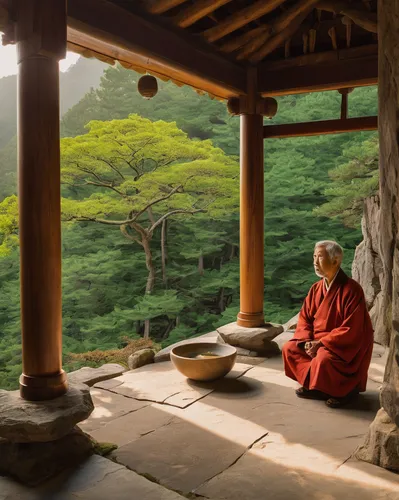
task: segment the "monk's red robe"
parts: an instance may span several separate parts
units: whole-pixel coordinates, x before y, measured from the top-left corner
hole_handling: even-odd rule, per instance
[[[371,358],[373,346],[373,329],[367,309],[363,290],[357,282],[347,276],[344,271],[340,270],[327,292],[323,279],[312,286],[300,312],[298,323],[293,339],[285,344],[283,348],[283,356],[286,375],[297,381],[306,388],[319,390],[333,397],[343,397],[355,390],[366,391],[367,374]],[[320,340],[323,345],[317,352],[316,357],[312,358],[306,354],[303,348],[303,341]]]

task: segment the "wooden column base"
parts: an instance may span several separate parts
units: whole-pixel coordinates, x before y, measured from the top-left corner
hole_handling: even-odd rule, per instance
[[[66,374],[63,369],[59,374],[44,376],[30,376],[23,374],[20,377],[20,394],[23,399],[30,401],[40,401],[53,399],[66,393],[68,389],[68,384]]]
[[[265,324],[263,311],[256,313],[249,313],[239,312],[237,318],[237,325],[248,328],[254,328],[263,326]]]

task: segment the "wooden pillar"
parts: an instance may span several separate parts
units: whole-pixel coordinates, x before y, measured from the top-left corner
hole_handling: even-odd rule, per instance
[[[59,60],[66,56],[66,0],[17,0],[15,15],[19,70],[18,79],[18,167],[20,234],[20,266],[23,372],[20,378],[20,391],[23,398],[29,400],[42,400],[51,399],[65,393],[67,389],[66,377],[62,367],[61,278],[60,168],[59,115]]]
[[[264,157],[263,134],[263,116],[274,116],[277,110],[277,102],[273,99],[262,99],[258,93],[257,72],[255,68],[250,68],[248,72],[248,92],[246,96],[230,99],[227,106],[231,114],[240,115],[240,239],[240,311],[237,318],[237,325],[250,328],[262,326],[264,322],[263,304],[264,298]]]
[[[263,116],[256,113],[243,113],[240,119],[240,248],[240,310],[237,320],[238,325],[246,327],[258,327],[264,324],[263,302],[264,298],[264,158],[263,135]]]

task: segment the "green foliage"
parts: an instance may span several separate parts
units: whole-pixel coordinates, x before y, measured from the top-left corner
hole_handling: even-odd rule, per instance
[[[348,227],[358,228],[363,210],[363,203],[364,199],[377,193],[379,185],[378,158],[378,139],[376,134],[372,134],[371,138],[359,144],[352,145],[343,151],[342,162],[339,166],[329,172],[330,176],[333,182],[331,186],[325,190],[325,195],[330,199],[320,207],[314,210],[316,214],[341,219]]]
[[[125,356],[126,338],[142,341],[147,322],[151,319],[151,338],[165,346],[177,341],[214,330],[217,326],[234,321],[239,309],[239,268],[238,167],[237,163],[239,119],[227,115],[225,104],[197,94],[191,89],[160,82],[160,91],[154,99],[146,102],[137,92],[137,74],[119,67],[105,70],[99,89],[93,89],[65,115],[62,121],[63,265],[63,325],[64,365],[68,371],[84,365],[95,366],[109,356]],[[315,280],[312,265],[312,254],[315,241],[334,238],[345,248],[344,268],[349,274],[355,246],[360,242],[359,224],[363,197],[374,192],[377,184],[377,144],[374,133],[340,135],[265,141],[265,316],[269,321],[284,322],[297,312],[308,289]],[[0,387],[15,388],[21,369],[19,302],[19,261],[17,241],[17,200],[15,196],[15,144],[5,156],[0,150],[0,168],[3,180],[0,208],[0,239],[3,255],[0,261]],[[279,111],[273,123],[338,118],[340,111],[340,95],[336,92],[279,97]],[[349,96],[349,116],[360,116],[377,113],[376,87],[357,89]],[[150,253],[143,246],[148,241]]]

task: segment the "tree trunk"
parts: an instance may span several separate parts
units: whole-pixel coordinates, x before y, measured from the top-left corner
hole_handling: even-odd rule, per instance
[[[225,309],[225,301],[224,288],[223,286],[220,290],[219,295],[219,307],[220,313],[223,313]]]
[[[204,262],[203,255],[201,255],[198,260],[198,271],[201,276],[205,275],[204,274]]]
[[[162,222],[161,237],[161,250],[162,272],[162,277],[165,288],[167,288],[167,276],[166,272],[167,256],[167,219],[166,219]]]
[[[143,236],[141,242],[145,252],[146,258],[146,266],[148,271],[148,275],[147,280],[145,292],[147,294],[151,294],[153,290],[155,281],[155,267],[153,263],[152,252],[151,253],[150,240]],[[144,323],[144,339],[149,339],[150,335],[150,320],[146,319]]]

